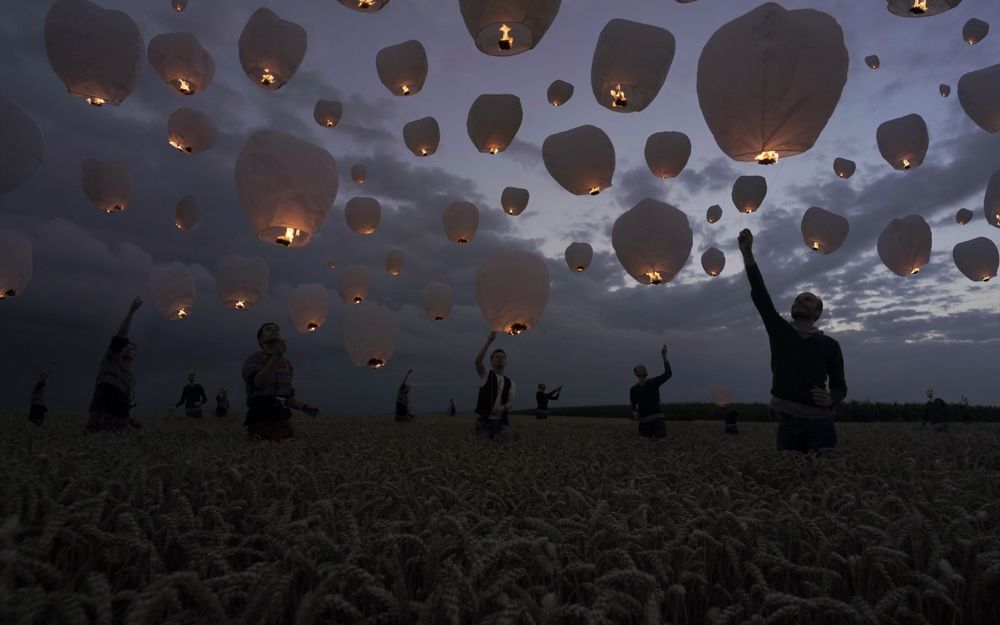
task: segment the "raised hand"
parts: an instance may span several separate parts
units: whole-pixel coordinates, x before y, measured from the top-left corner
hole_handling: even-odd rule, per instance
[[[752,232],[748,229],[743,229],[738,236],[738,242],[740,251],[745,254],[747,253],[752,252],[753,238]]]
[[[810,390],[813,401],[816,405],[823,407],[828,407],[832,406],[832,399],[825,389],[819,387],[815,387]]]
[[[137,311],[141,306],[143,302],[139,297],[135,297],[131,303],[129,309],[129,313],[133,313]]]

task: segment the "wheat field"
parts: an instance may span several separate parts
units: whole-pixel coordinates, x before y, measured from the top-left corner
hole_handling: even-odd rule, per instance
[[[296,420],[297,439],[280,444],[249,442],[236,419],[165,417],[127,435],[82,435],[83,417],[51,415],[41,430],[25,422],[23,413],[0,415],[0,623],[194,623],[571,624],[974,623],[1000,623],[1000,425],[968,425],[943,435],[912,424],[840,424],[840,448],[821,457],[773,452],[774,424],[742,424],[739,437],[723,436],[721,423],[670,423],[668,441],[639,441],[634,423],[615,420],[512,417],[518,441],[505,448],[472,438],[470,418],[429,417],[398,425],[387,418],[332,417]]]

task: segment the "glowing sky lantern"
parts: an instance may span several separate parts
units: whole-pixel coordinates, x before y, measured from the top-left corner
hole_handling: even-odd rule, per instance
[[[339,182],[335,159],[324,148],[283,133],[265,130],[254,133],[243,146],[236,164],[236,178],[239,201],[253,232],[262,241],[288,247],[304,247],[324,221],[336,197]]]
[[[879,125],[877,129],[876,138],[879,150],[883,157],[894,169],[901,170],[915,169],[921,165],[925,157],[929,144],[929,137],[926,124],[921,116],[917,114],[910,114],[905,116],[886,121]]]
[[[528,51],[537,45],[555,18],[560,6],[561,0],[459,0],[459,5],[464,22],[478,49],[491,56],[509,56]]]
[[[327,267],[332,270],[336,269],[337,263],[336,264],[336,259],[332,258],[328,258],[327,261]]]
[[[725,266],[726,259],[724,253],[720,250],[714,247],[710,247],[701,255],[701,262],[703,269],[707,275],[714,277],[719,276],[722,272]]]
[[[951,87],[948,85],[943,83],[939,85],[939,94],[943,97],[948,97],[951,92]]]
[[[453,306],[453,290],[448,284],[437,281],[431,281],[424,289],[422,295],[422,306],[425,313],[431,320],[438,321],[444,320],[452,310]]]
[[[842,246],[849,233],[849,223],[846,218],[819,207],[810,207],[804,214],[800,224],[800,228],[804,243],[809,249],[824,255],[830,254]]]
[[[474,237],[479,225],[479,216],[478,209],[475,204],[465,201],[458,201],[447,204],[442,215],[442,221],[445,233],[450,242],[458,244],[465,244],[470,242]]]
[[[732,402],[732,392],[730,387],[726,386],[722,387],[718,387],[714,388],[709,392],[713,403],[717,406],[724,407]]]
[[[381,204],[374,198],[360,196],[362,197],[354,197],[347,201],[344,212],[347,225],[355,233],[365,235],[373,234],[376,230],[381,218]]]
[[[251,308],[266,292],[269,280],[269,269],[264,259],[259,257],[246,257],[230,254],[221,258],[217,266],[215,275],[217,292],[226,307],[235,310],[246,310]]]
[[[415,156],[422,157],[432,155],[436,150],[440,141],[440,130],[436,119],[432,117],[425,117],[406,123],[403,128],[403,136],[405,145]]]
[[[932,243],[932,235],[930,227],[920,215],[909,215],[903,218],[892,220],[881,233],[877,242],[877,252],[883,263],[895,274],[903,277],[915,274],[929,262]]]
[[[361,12],[371,13],[379,11],[388,4],[391,0],[339,0],[340,4],[348,8]]]
[[[186,318],[191,314],[196,298],[196,288],[194,278],[188,266],[179,262],[175,262],[168,265],[153,267],[150,276],[150,289],[156,309],[169,320],[181,320]]]
[[[319,329],[325,322],[331,306],[331,299],[329,293],[325,287],[319,284],[312,283],[297,286],[289,292],[287,300],[287,308],[288,316],[294,328],[301,333],[311,333]]]
[[[739,176],[735,182],[732,189],[731,196],[733,202],[738,211],[745,213],[752,213],[759,209],[766,195],[767,189],[766,179],[761,176]]]
[[[215,125],[207,115],[202,112],[188,108],[180,108],[173,112],[168,119],[167,126],[168,144],[179,151],[188,154],[195,154],[209,149],[215,145],[218,139],[218,131]]]
[[[612,242],[617,258],[624,269],[640,284],[656,285],[671,281],[682,268],[690,255],[693,242],[693,235],[687,216],[677,208],[650,198],[645,198],[617,218],[612,229]]]
[[[609,110],[628,113],[642,111],[653,101],[665,81],[675,53],[675,39],[665,28],[618,18],[609,21],[601,31],[593,55],[591,69],[591,85],[596,101]]]
[[[974,45],[980,42],[987,36],[990,27],[987,22],[975,18],[971,18],[964,25],[962,31],[962,37],[965,42],[970,45]]]
[[[575,195],[595,195],[612,186],[612,179],[616,165],[614,147],[610,139],[604,131],[592,125],[584,125],[562,132],[550,135],[544,140],[542,148],[543,161],[551,177],[565,189]]]
[[[505,213],[514,216],[520,215],[525,209],[529,200],[529,193],[526,189],[515,187],[507,187],[502,191],[501,198],[501,206]]]
[[[700,106],[707,124],[722,151],[734,160],[772,164],[779,158],[801,154],[813,146],[836,108],[847,78],[848,58],[841,28],[833,17],[815,9],[787,10],[769,1],[719,28],[704,46],[698,63],[697,90]]]
[[[300,25],[282,19],[268,9],[261,7],[254,12],[243,29],[239,38],[239,58],[243,70],[252,81],[263,89],[272,90],[280,89],[296,72],[304,57],[307,47],[307,33]]]
[[[939,14],[949,10],[959,5],[962,0],[887,0],[887,10],[894,15],[905,17],[927,17]]]
[[[880,58],[876,55],[870,55],[866,56],[864,60],[866,65],[872,70],[879,69],[880,65]]]
[[[353,181],[358,184],[364,184],[367,179],[367,170],[365,164],[354,164],[350,170],[350,174]]]
[[[70,94],[78,96],[95,106],[107,104],[117,105],[127,98],[137,84],[144,44],[139,28],[129,16],[121,11],[105,9],[87,0],[55,0],[45,17],[44,34],[46,50],[51,66]]]
[[[593,248],[589,243],[583,242],[573,242],[566,248],[564,256],[568,267],[573,273],[581,273],[587,269],[591,263],[593,258]]]
[[[962,108],[970,119],[981,128],[990,133],[1000,132],[1000,63],[963,75],[960,79],[958,85],[958,98]]]
[[[523,112],[520,100],[517,96],[508,94],[483,94],[476,98],[470,108],[467,120],[467,132],[472,142],[480,153],[496,154],[506,149],[514,139],[523,119]]]
[[[985,192],[984,203],[984,214],[988,223],[995,227],[1000,228],[1000,170],[996,170],[990,178]]]
[[[107,161],[85,158],[82,162],[82,184],[85,195],[96,207],[108,214],[119,212],[126,209],[131,191],[131,177],[124,163],[116,161]]]
[[[175,208],[175,213],[174,224],[177,229],[183,231],[190,231],[196,229],[200,224],[202,220],[202,214],[195,198],[190,194],[181,199]]]
[[[344,268],[339,272],[338,281],[338,291],[341,298],[346,304],[359,304],[367,298],[370,282],[370,273],[366,266],[359,265],[351,265]]]
[[[29,240],[18,233],[8,230],[0,229],[0,300],[22,295],[24,290],[31,280],[33,275],[33,249]]]
[[[1000,266],[1000,253],[993,241],[984,237],[978,237],[971,240],[959,243],[953,247],[953,259],[956,266],[967,278],[975,282],[986,282],[997,275],[998,266]]]
[[[841,178],[846,179],[850,178],[856,172],[856,163],[852,160],[841,158],[835,158],[833,165],[833,169],[836,175]]]
[[[955,216],[956,222],[960,225],[965,225],[969,223],[974,217],[974,213],[970,210],[966,208],[962,208],[957,211]]]
[[[319,99],[314,107],[313,116],[315,121],[320,125],[329,128],[335,127],[341,120],[343,113],[343,107],[342,102],[336,101]]]
[[[192,33],[167,33],[155,36],[150,42],[147,51],[147,56],[150,64],[165,84],[181,95],[193,95],[206,89],[214,78],[215,66],[213,57],[201,45],[197,38]]]
[[[385,260],[385,266],[387,273],[391,276],[400,276],[405,265],[404,257],[401,251],[397,250],[392,250],[387,253]]]
[[[538,322],[548,301],[550,284],[548,268],[543,258],[536,253],[518,250],[503,250],[491,254],[476,268],[475,281],[476,301],[491,330],[517,336],[533,328]]]
[[[344,346],[356,366],[377,369],[384,367],[391,358],[400,334],[400,324],[397,314],[382,306],[370,303],[354,307],[346,313],[343,334]]]
[[[382,83],[393,95],[400,96],[414,95],[422,89],[428,73],[428,63],[425,49],[418,40],[410,40],[406,42],[380,49],[376,56],[376,67],[379,78]]]
[[[44,143],[41,130],[31,117],[10,100],[0,94],[0,169],[0,194],[10,192],[26,181],[44,161]]]
[[[673,131],[653,133],[647,139],[644,152],[646,163],[653,175],[661,179],[667,179],[675,177],[681,173],[690,158],[691,150],[691,142],[685,133]]]
[[[566,103],[572,96],[574,92],[574,86],[570,83],[557,79],[551,83],[547,90],[546,97],[548,102],[553,106],[557,107]]]
[[[706,219],[709,224],[713,224],[718,222],[721,218],[723,213],[721,206],[716,204],[709,207],[706,212]]]
[[[174,11],[179,13],[184,11],[187,7],[189,0],[170,0],[171,7]]]

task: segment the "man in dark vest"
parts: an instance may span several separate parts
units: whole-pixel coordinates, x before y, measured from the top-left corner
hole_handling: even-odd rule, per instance
[[[175,405],[175,408],[184,405],[185,415],[191,418],[202,418],[202,406],[207,400],[207,396],[203,387],[199,384],[195,383],[196,372],[190,372],[187,377],[188,383],[182,390],[182,394],[179,400]]]
[[[507,354],[501,349],[495,349],[490,356],[490,371],[486,369],[483,362],[486,351],[496,338],[496,331],[490,333],[487,340],[476,356],[475,366],[479,379],[479,386],[475,412],[478,416],[475,431],[481,437],[505,443],[511,442],[513,438],[509,425],[508,414],[512,407],[515,394],[515,385],[504,373],[507,362]]]
[[[661,354],[664,371],[661,375],[647,379],[648,375],[646,367],[642,365],[638,365],[632,369],[638,381],[630,390],[630,402],[634,421],[639,420],[638,429],[639,435],[652,439],[661,439],[666,436],[665,419],[660,398],[659,389],[673,374],[667,358],[667,348],[664,344],[661,349]]]
[[[546,384],[540,383],[536,392],[536,419],[547,419],[549,414],[548,407],[549,400],[558,400],[561,392],[562,386],[557,387],[550,392],[546,392]]]

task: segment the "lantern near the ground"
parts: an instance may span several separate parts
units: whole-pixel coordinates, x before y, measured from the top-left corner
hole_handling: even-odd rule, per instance
[[[845,179],[851,178],[856,170],[856,163],[852,160],[841,158],[835,158],[833,165],[834,171],[838,177]]]
[[[353,232],[363,235],[369,235],[375,232],[380,221],[381,213],[380,203],[375,198],[359,196],[361,197],[354,197],[347,201],[344,212],[347,225]]]
[[[722,272],[725,266],[726,259],[724,253],[720,250],[714,247],[710,247],[701,255],[701,262],[703,269],[707,275],[714,277],[719,276]]]
[[[650,198],[645,198],[617,218],[612,229],[612,242],[617,258],[624,269],[639,283],[653,285],[671,281],[682,268],[690,255],[693,242],[693,235],[687,216],[677,208]]]
[[[874,70],[879,69],[880,65],[880,58],[876,55],[870,55],[865,57],[864,61],[869,68]]]
[[[706,219],[709,224],[713,224],[718,222],[722,218],[723,210],[721,206],[716,204],[709,207],[706,212]]]
[[[644,152],[646,163],[653,175],[661,179],[667,179],[675,177],[681,173],[690,158],[691,150],[691,142],[687,135],[681,132],[670,131],[651,134],[647,139]]]
[[[165,33],[155,37],[150,41],[147,51],[147,56],[150,64],[165,84],[181,95],[193,95],[206,89],[214,78],[215,66],[213,57],[201,45],[197,37],[190,33]]]
[[[131,191],[131,177],[124,163],[116,161],[108,161],[85,158],[82,162],[82,184],[85,195],[99,209],[109,214],[118,212],[126,209]]]
[[[165,266],[158,266],[153,268],[150,275],[150,288],[156,309],[169,320],[179,320],[184,319],[190,315],[196,299],[196,288],[194,278],[188,266],[179,262],[175,262]]]
[[[207,115],[200,111],[188,108],[180,108],[173,112],[168,119],[167,126],[168,144],[177,150],[189,154],[195,154],[209,149],[215,145],[218,139],[218,131],[215,125]]]
[[[18,233],[13,231],[0,229],[0,300],[21,295],[33,276],[33,250],[30,241]]]
[[[932,243],[932,235],[930,227],[922,216],[910,215],[903,218],[892,220],[881,233],[877,242],[878,255],[884,264],[895,274],[903,277],[915,274],[929,262]]]
[[[732,189],[731,196],[733,202],[738,211],[745,213],[752,213],[759,209],[766,195],[767,189],[766,179],[761,176],[739,176],[735,182]]]
[[[44,29],[45,47],[51,67],[64,84],[69,93],[80,97],[96,107],[106,104],[118,105],[132,92],[137,83],[144,46],[143,38],[137,25],[127,14],[117,10],[105,9],[87,0],[56,0],[46,14]]]
[[[948,97],[951,92],[951,87],[948,85],[943,83],[939,85],[939,94],[943,97]]]
[[[344,268],[339,272],[338,281],[338,291],[341,298],[346,304],[359,304],[367,297],[369,289],[370,279],[370,273],[366,266],[358,265],[351,265]]]
[[[403,128],[403,136],[405,145],[415,156],[422,157],[432,155],[436,150],[440,141],[440,130],[436,119],[432,117],[425,117],[406,123]]]
[[[579,273],[583,272],[588,268],[592,261],[593,257],[593,248],[589,243],[583,242],[573,242],[566,248],[564,256],[568,267],[572,272]]]
[[[521,103],[517,96],[508,94],[483,94],[476,98],[470,108],[467,120],[467,134],[479,152],[483,153],[496,154],[506,149],[513,140],[522,122],[523,114]]]
[[[361,164],[354,164],[350,170],[350,174],[353,181],[358,184],[365,184],[367,177],[367,170],[365,165]]]
[[[476,299],[481,311],[491,330],[516,336],[534,327],[540,319],[548,300],[550,283],[548,268],[542,257],[534,252],[503,250],[488,256],[476,269],[475,282]]]
[[[959,225],[965,225],[969,223],[972,219],[974,215],[972,211],[966,208],[962,208],[957,211],[955,219]]]
[[[548,102],[553,106],[557,107],[566,103],[572,96],[574,92],[574,86],[570,83],[557,79],[551,83],[547,90],[546,97]]]
[[[808,208],[801,221],[800,228],[804,243],[812,250],[824,255],[830,254],[842,246],[849,233],[849,223],[846,218],[816,206]]]
[[[987,132],[994,133],[1000,131],[1000,63],[963,75],[960,79],[958,85],[958,98],[963,110],[974,123]]]
[[[44,141],[40,128],[29,115],[10,100],[0,94],[0,169],[0,195],[9,192],[21,185],[34,173],[44,160]]]
[[[464,22],[478,49],[486,54],[493,56],[510,56],[522,53],[534,48],[539,42],[555,18],[560,6],[561,0],[459,0],[459,6]]]
[[[600,33],[592,59],[591,72],[591,84],[594,96],[599,104],[612,111],[628,113],[642,111],[653,101],[667,77],[675,52],[675,39],[669,31],[657,26],[617,18],[609,21]]]
[[[606,133],[593,125],[584,125],[562,132],[550,135],[544,140],[542,148],[543,161],[551,177],[566,190],[575,195],[595,195],[612,186],[612,179],[616,164],[614,147]]]
[[[188,4],[189,0],[170,0],[173,10],[179,13],[184,11]]]
[[[422,306],[425,313],[431,320],[438,321],[444,320],[452,310],[453,306],[453,290],[449,285],[442,282],[432,281],[424,289],[422,295]]]
[[[385,260],[385,266],[387,273],[391,276],[399,276],[405,266],[404,257],[401,251],[397,250],[392,250],[387,253]]]
[[[964,25],[962,31],[962,37],[965,42],[970,45],[974,45],[980,42],[987,36],[990,27],[987,22],[975,18],[971,18]]]
[[[217,265],[215,278],[217,291],[225,307],[235,310],[246,310],[251,308],[266,292],[269,280],[269,268],[264,259],[259,257],[245,257],[231,254],[223,257]]]
[[[712,389],[710,393],[712,401],[717,407],[724,407],[732,402],[732,390],[727,386],[723,387],[717,387]]]
[[[529,200],[529,193],[526,189],[514,187],[507,187],[502,191],[501,198],[501,205],[505,213],[514,216],[520,215],[525,209]]]
[[[961,0],[887,0],[887,10],[894,15],[902,17],[926,17],[940,14],[953,8],[960,4]]]
[[[241,150],[236,165],[236,182],[240,203],[253,231],[260,240],[286,247],[299,247],[307,245],[312,235],[320,228],[336,197],[339,183],[335,159],[325,149],[303,140],[276,131],[258,131],[249,138]]]
[[[915,113],[881,123],[877,129],[876,137],[879,150],[884,159],[896,170],[907,170],[914,169],[920,166],[925,158],[929,143],[929,138],[926,124],[921,116]]]
[[[428,62],[425,50],[421,43],[416,40],[410,40],[399,44],[383,48],[376,54],[376,67],[379,78],[382,83],[393,95],[400,96],[414,95],[422,89],[428,73]]]
[[[984,202],[984,212],[987,222],[996,228],[1000,228],[1000,170],[994,172],[989,180],[985,193]]]
[[[479,216],[478,209],[475,204],[465,201],[455,201],[446,206],[442,215],[443,228],[449,241],[458,244],[465,244],[471,242],[478,228],[479,222]]]
[[[995,243],[990,239],[983,237],[978,237],[971,240],[956,244],[953,249],[953,259],[956,266],[966,277],[975,282],[986,282],[997,275],[998,265],[1000,265],[1000,253]]]
[[[175,215],[174,224],[177,229],[183,231],[190,231],[196,229],[200,224],[202,220],[202,216],[201,211],[194,196],[188,195],[181,199],[175,208]]]
[[[322,285],[313,283],[300,285],[291,290],[288,295],[287,302],[288,316],[294,328],[301,333],[309,333],[318,330],[325,322],[331,306],[331,298],[326,288]]]
[[[720,148],[733,160],[769,164],[777,162],[778,158],[802,154],[813,146],[836,108],[847,79],[848,57],[840,25],[830,15],[814,9],[786,10],[771,1],[718,28],[704,47],[698,62],[697,89],[700,106],[707,124]]]
[[[343,333],[344,346],[356,366],[377,369],[384,367],[391,357],[398,341],[400,330],[400,324],[397,314],[380,305],[369,303],[351,309],[346,314]]]
[[[342,102],[336,101],[319,99],[314,107],[313,116],[315,121],[320,125],[329,128],[335,127],[341,120],[343,113],[343,107]]]
[[[268,9],[261,7],[254,12],[243,29],[239,38],[239,60],[244,71],[251,80],[263,89],[276,90],[288,82],[298,69],[304,57],[307,47],[307,33],[300,25],[282,19]]]
[[[389,0],[339,0],[340,4],[346,7],[360,12],[371,13],[379,11],[391,1]]]

